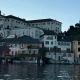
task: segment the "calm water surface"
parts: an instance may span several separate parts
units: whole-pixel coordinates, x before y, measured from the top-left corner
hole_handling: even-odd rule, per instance
[[[52,64],[41,65],[33,64],[21,63],[18,63],[14,64],[0,64],[0,80],[80,80],[80,65],[60,65],[56,64],[58,65]]]

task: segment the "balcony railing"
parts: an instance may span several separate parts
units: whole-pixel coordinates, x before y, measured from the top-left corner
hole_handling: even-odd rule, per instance
[[[61,54],[61,52],[64,53],[73,53],[73,51],[65,50],[56,50],[56,52],[60,52]],[[50,51],[47,47],[46,50],[48,52],[55,52],[54,50],[50,49]]]
[[[31,49],[38,49],[40,47],[38,46],[32,46]]]

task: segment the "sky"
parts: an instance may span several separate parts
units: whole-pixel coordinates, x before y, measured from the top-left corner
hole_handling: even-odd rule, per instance
[[[79,22],[80,18],[80,0],[0,0],[0,9],[2,13],[3,14],[7,15],[11,15],[11,14],[18,17],[23,18],[25,18],[27,20],[44,19],[48,18],[55,19],[58,21],[62,22],[62,31],[66,31],[68,30],[70,25],[76,26],[74,25]]]

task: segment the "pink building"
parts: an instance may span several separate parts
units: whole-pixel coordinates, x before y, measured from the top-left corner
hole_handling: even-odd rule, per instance
[[[42,43],[37,39],[34,39],[28,36],[21,36],[23,37],[15,38],[7,39],[6,42],[9,46],[10,48],[9,56],[10,55],[14,56],[18,54],[24,54],[22,53],[27,54],[38,54],[39,52],[39,48],[42,47]],[[32,45],[31,49],[28,50],[27,46],[29,46]]]

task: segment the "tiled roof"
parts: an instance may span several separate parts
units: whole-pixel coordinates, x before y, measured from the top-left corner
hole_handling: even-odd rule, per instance
[[[23,44],[27,43],[31,43],[33,44],[37,43],[37,44],[41,42],[37,39],[31,38],[33,37],[25,36],[21,36],[23,37],[19,37],[19,43],[25,43]]]
[[[4,16],[5,15],[1,15],[2,17],[14,19],[25,22],[28,22],[26,20],[12,15]]]
[[[8,16],[1,15],[2,17],[15,19],[18,20],[28,23],[32,23],[45,22],[49,22],[53,21],[58,22],[62,24],[62,23],[56,20],[48,18],[49,19],[43,19],[31,20],[26,21],[26,20],[12,15],[8,15]]]
[[[43,30],[45,36],[46,35],[57,35],[54,31],[50,30]]]
[[[22,44],[30,43],[35,44],[39,44],[41,42],[37,39],[35,39],[25,35],[26,36],[24,36],[17,38],[8,38],[4,40],[4,42],[9,43],[13,43],[13,44],[17,43]],[[2,38],[0,41],[1,42],[3,42]]]
[[[4,17],[9,18],[10,18],[18,20],[25,22],[27,21],[24,19],[22,19],[18,17],[11,15],[9,15]]]
[[[71,42],[71,39],[67,36],[62,35],[58,35],[57,37],[57,41],[62,41],[67,42]]]
[[[51,18],[47,19],[43,19],[33,20],[26,21],[29,23],[35,23],[42,22],[46,22],[55,21],[60,23],[62,23],[56,20],[50,19]]]

